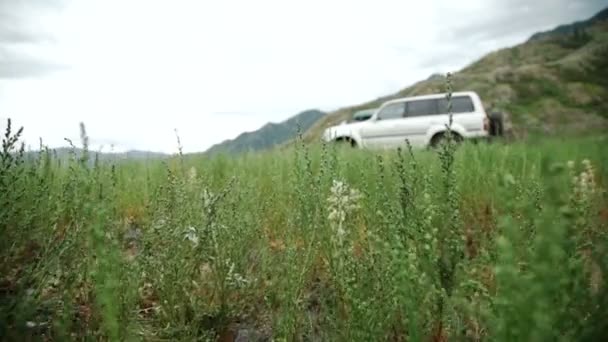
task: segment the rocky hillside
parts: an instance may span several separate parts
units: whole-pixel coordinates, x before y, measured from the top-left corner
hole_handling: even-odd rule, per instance
[[[557,133],[562,131],[577,132],[608,128],[608,43],[608,28],[607,9],[589,20],[559,27],[554,30],[537,34],[523,44],[491,53],[454,74],[453,81],[455,91],[473,90],[479,93],[487,107],[493,106],[511,115],[515,134],[524,135],[529,132]],[[383,102],[390,99],[445,91],[445,77],[434,75],[428,79],[417,83],[394,94],[356,106],[343,108],[331,113],[311,127],[305,135],[306,141],[318,140],[325,128],[343,121],[359,110],[378,106]]]
[[[243,133],[234,139],[225,141],[215,145],[210,148],[205,152],[206,154],[229,153],[235,153],[267,149],[284,143],[295,138],[299,127],[301,132],[305,132],[316,122],[326,114],[318,110],[307,110],[296,115],[285,121],[278,123],[268,123],[256,131]]]

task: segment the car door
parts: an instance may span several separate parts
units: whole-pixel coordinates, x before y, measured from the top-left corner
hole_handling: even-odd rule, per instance
[[[447,99],[441,99],[439,102],[439,109],[445,121],[449,121],[449,117],[448,112],[451,111],[453,115],[453,122],[461,126],[468,133],[476,133],[483,132],[484,128],[484,120],[485,114],[481,111],[476,109],[472,98],[468,95],[463,95],[459,96],[456,96],[451,99],[451,110],[447,108],[448,104]]]
[[[405,111],[405,102],[396,102],[394,103],[390,103],[381,108],[377,116],[371,120],[367,121],[365,126],[360,129],[360,133],[364,146],[381,148],[397,146],[403,138],[404,134],[403,129],[403,123]]]
[[[407,102],[405,118],[400,129],[403,133],[403,139],[408,139],[408,140],[412,146],[423,146],[426,142],[426,136],[429,129],[432,125],[439,123],[440,119],[437,114],[438,112],[437,106],[438,106],[437,99],[423,99],[419,100],[411,100]]]

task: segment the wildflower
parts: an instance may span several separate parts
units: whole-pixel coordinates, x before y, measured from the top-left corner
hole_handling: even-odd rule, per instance
[[[156,229],[160,229],[164,227],[167,223],[167,222],[164,218],[160,218],[160,219],[155,220],[153,224],[153,228]]]
[[[567,167],[570,169],[574,169],[575,165],[575,162],[571,160],[570,159],[567,163]]]
[[[335,208],[332,208],[328,216],[328,218],[330,221],[337,222],[341,222],[345,221],[346,215],[347,214],[343,211],[339,210]]]
[[[504,176],[504,181],[506,184],[513,185],[517,182],[516,181],[513,175],[509,173],[506,173]]]
[[[585,159],[581,162],[586,169],[592,168],[591,167],[591,162],[587,159]]]
[[[350,188],[343,182],[334,180],[333,185],[330,190],[331,194],[328,200],[330,207],[329,221],[343,222],[346,218],[346,214],[359,208],[358,202],[361,198],[361,194],[358,190]]]
[[[189,170],[188,177],[190,181],[194,181],[196,179],[197,175],[197,171],[195,167],[191,167]]]
[[[585,185],[589,183],[590,179],[590,177],[588,173],[586,172],[582,172],[580,175],[580,181],[581,185]]]
[[[575,174],[572,169],[572,183],[574,195],[578,198],[583,200],[588,198],[599,190],[595,180],[595,171],[592,164],[588,159],[584,159],[581,163],[584,167],[580,174]]]
[[[213,202],[215,195],[210,191],[204,188],[202,196],[203,198],[203,206],[206,208],[210,208]]]
[[[327,200],[329,204],[329,212],[328,219],[335,231],[339,241],[343,241],[344,236],[346,235],[346,231],[344,229],[343,224],[346,220],[348,214],[358,209],[359,205],[358,203],[362,196],[358,190],[351,188],[343,181],[334,180],[330,191],[330,195]]]
[[[186,229],[185,238],[185,239],[190,241],[194,246],[194,247],[198,246],[199,240],[196,229],[196,228],[191,226]]]
[[[247,285],[250,281],[240,274],[236,272],[235,271],[235,264],[229,260],[226,260],[226,264],[228,267],[228,271],[226,275],[226,281],[231,285],[234,287],[238,288]]]
[[[342,240],[346,233],[346,232],[341,225],[337,228],[336,232],[339,239]]]

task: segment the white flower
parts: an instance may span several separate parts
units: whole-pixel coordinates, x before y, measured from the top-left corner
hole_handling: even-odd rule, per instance
[[[241,287],[248,284],[249,280],[244,277],[240,274],[234,271],[235,267],[234,263],[229,260],[226,260],[226,265],[228,265],[228,272],[226,276],[226,281],[231,285],[234,287]]]
[[[332,209],[329,214],[328,217],[329,220],[332,221],[337,221],[338,216],[338,212],[336,210]]]
[[[584,169],[579,175],[573,174],[572,180],[573,186],[573,193],[581,199],[584,199],[595,193],[599,190],[597,185],[595,181],[594,169],[591,163],[588,159],[584,159],[581,163],[584,165]]]
[[[567,162],[567,166],[569,169],[573,169],[575,166],[575,162],[571,160]]]
[[[203,198],[203,205],[205,208],[209,208],[211,205],[214,198],[214,194],[210,191],[204,188],[202,196]]]
[[[199,236],[198,238],[197,232],[195,227],[194,227],[191,226],[186,229],[185,238],[185,239],[190,241],[194,246],[194,247],[198,246],[199,240]]]
[[[585,159],[580,163],[584,164],[582,165],[586,167],[584,168],[588,168],[587,169],[591,167],[591,163],[590,160],[586,159]]]
[[[195,167],[191,167],[189,170],[188,177],[190,181],[194,181],[196,179],[197,175],[197,171]]]
[[[159,229],[165,226],[167,222],[166,221],[164,218],[160,218],[154,222],[153,227],[155,229]]]
[[[343,224],[346,220],[348,214],[356,210],[360,207],[358,203],[362,196],[358,190],[351,188],[343,181],[334,180],[330,191],[330,195],[327,200],[329,205],[329,210],[328,219],[331,225],[336,232],[336,235],[339,241],[343,241],[343,237],[347,234],[344,229]]]
[[[504,179],[505,183],[510,184],[508,185],[513,185],[517,182],[516,181],[513,175],[509,173],[508,173],[504,175]]]

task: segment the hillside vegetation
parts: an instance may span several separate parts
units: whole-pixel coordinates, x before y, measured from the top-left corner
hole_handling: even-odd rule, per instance
[[[454,74],[453,81],[455,91],[473,90],[479,93],[487,108],[492,104],[498,109],[510,114],[516,135],[524,135],[529,132],[557,133],[562,132],[583,132],[608,128],[608,17],[605,9],[590,20],[560,27],[555,30],[536,35],[529,41],[511,48],[507,48],[491,53]],[[307,141],[318,140],[324,129],[348,118],[356,111],[377,106],[390,99],[441,92],[445,92],[445,77],[434,76],[417,83],[394,94],[356,106],[343,108],[331,113],[311,127],[305,135]]]
[[[303,132],[307,130],[325,114],[318,110],[307,110],[296,115],[280,123],[268,123],[256,131],[243,133],[234,139],[224,141],[209,148],[205,153],[209,154],[226,153],[233,153],[262,150],[267,149],[286,142],[296,137],[298,131]]]

